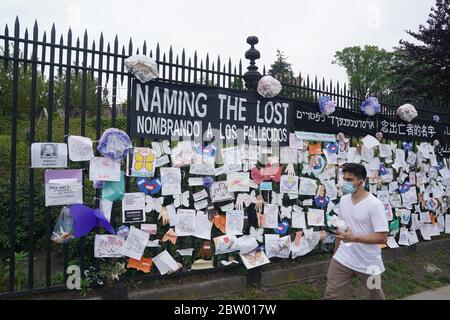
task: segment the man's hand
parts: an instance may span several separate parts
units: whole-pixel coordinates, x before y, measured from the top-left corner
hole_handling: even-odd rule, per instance
[[[343,241],[348,242],[355,242],[355,238],[350,228],[347,228],[344,232],[340,231],[337,231],[336,238],[337,238]]]

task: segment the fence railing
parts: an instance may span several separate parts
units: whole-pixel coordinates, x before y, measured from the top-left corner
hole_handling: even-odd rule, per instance
[[[51,243],[50,237],[57,212],[37,201],[42,194],[41,170],[30,168],[30,144],[36,141],[66,141],[68,134],[90,135],[97,141],[105,127],[121,127],[129,132],[130,123],[121,116],[123,105],[129,111],[131,79],[124,67],[124,60],[134,53],[148,55],[156,60],[161,78],[173,82],[203,84],[225,88],[245,89],[244,73],[242,61],[233,64],[232,60],[212,59],[208,54],[203,60],[196,51],[191,58],[183,49],[182,54],[175,54],[171,48],[165,53],[157,43],[155,49],[150,49],[145,41],[139,48],[130,39],[127,45],[120,45],[117,35],[112,43],[104,41],[103,35],[97,40],[90,39],[86,30],[82,38],[73,39],[72,31],[68,31],[66,36],[58,35],[54,25],[49,33],[40,33],[37,21],[30,32],[26,28],[22,34],[18,18],[12,31],[6,26],[0,37],[0,106],[3,117],[0,135],[8,138],[0,141],[9,152],[3,153],[1,173],[5,190],[2,200],[0,241],[3,281],[9,294],[19,291],[28,292],[56,287],[67,277],[65,271],[70,263],[77,263],[83,272],[86,268],[88,259],[92,254],[92,249],[86,244],[93,239],[82,238],[70,244],[64,244],[61,251]],[[326,94],[334,97],[340,107],[350,109],[357,108],[363,99],[350,90],[346,84],[321,81],[300,76],[281,79],[284,89],[282,94],[300,100],[317,100],[320,95]],[[378,95],[382,105],[382,113],[392,115],[400,102],[399,97]],[[100,197],[99,190],[90,195],[86,189],[82,198],[89,199],[97,206]],[[61,253],[62,259],[62,279],[55,279],[55,275],[59,269],[56,262]],[[423,109],[424,112],[444,111],[444,105],[432,109]],[[86,163],[70,165],[76,168],[87,169]],[[17,257],[20,251],[27,252],[26,258]],[[84,180],[88,182],[87,170],[83,170]],[[130,190],[130,182],[127,178],[126,190]],[[76,108],[79,117],[72,116]],[[141,138],[138,143],[142,145],[146,142]],[[264,66],[261,73],[267,74]],[[109,111],[105,117],[105,109]]]

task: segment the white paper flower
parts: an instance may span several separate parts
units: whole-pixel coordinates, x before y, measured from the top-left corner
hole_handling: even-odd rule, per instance
[[[157,65],[155,61],[149,57],[144,55],[133,55],[125,60],[125,65],[126,69],[130,72],[139,80],[143,83],[145,83],[159,76]]]
[[[403,120],[403,121],[410,122],[415,118],[416,118],[418,114],[414,106],[410,104],[404,104],[397,109],[396,113],[399,117],[399,118]]]
[[[257,88],[257,91],[262,97],[267,98],[272,98],[279,94],[282,90],[282,86],[280,82],[271,76],[264,76],[259,80]]]

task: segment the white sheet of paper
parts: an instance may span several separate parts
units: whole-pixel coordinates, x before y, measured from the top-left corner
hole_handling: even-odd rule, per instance
[[[400,232],[398,244],[400,245],[409,246],[410,244],[408,238],[408,232],[407,228],[403,227],[401,229],[400,227]]]
[[[280,179],[280,191],[281,193],[285,193],[297,195],[299,189],[298,184],[299,178],[298,176],[282,175]]]
[[[249,181],[250,177],[248,172],[234,172],[232,173],[228,173],[227,175],[227,179],[228,191],[231,192],[248,192],[249,190]]]
[[[100,202],[100,209],[101,211],[104,215],[107,220],[110,221],[112,208],[113,202],[106,199],[101,199]]]
[[[190,236],[194,234],[196,230],[195,224],[196,216],[196,210],[190,209],[178,209],[177,212],[177,222],[175,225],[175,231],[177,235],[177,236],[181,237],[182,236]]]
[[[324,211],[320,209],[317,209],[309,208],[307,214],[307,222],[309,226],[324,226]]]
[[[379,147],[379,156],[382,158],[391,158],[392,156],[392,149],[390,145],[388,144],[380,144]]]
[[[337,199],[338,190],[336,184],[334,180],[329,180],[323,182],[326,192],[326,194],[324,194],[330,198],[330,200],[334,200]]]
[[[387,240],[387,246],[390,248],[399,248],[399,246],[396,241],[394,236],[389,236]]]
[[[211,238],[211,232],[212,224],[213,224],[208,218],[208,214],[202,211],[197,211],[195,219],[195,231],[193,235],[194,236],[201,239],[210,240]]]
[[[46,170],[44,174],[45,176],[45,206],[55,206],[75,204],[79,204],[83,203],[83,198],[82,169],[69,169],[67,170]],[[71,179],[58,179],[66,174]]]
[[[95,157],[90,160],[89,171],[89,179],[92,181],[120,181],[120,168],[121,164],[120,161],[115,161],[109,158],[103,157]]]
[[[188,185],[191,186],[202,186],[203,184],[203,178],[200,178],[192,177],[188,179]]]
[[[448,214],[446,214],[445,217],[445,232],[446,234],[450,234],[450,215]]]
[[[241,148],[237,146],[233,147],[221,148],[223,164],[230,165],[242,165]]]
[[[206,199],[194,203],[194,207],[196,210],[200,210],[205,209],[208,205],[209,201]]]
[[[417,232],[413,230],[412,230],[408,232],[408,240],[410,245],[411,245],[415,244],[419,242],[417,234]]]
[[[280,163],[283,164],[296,164],[298,159],[297,156],[297,149],[296,149],[289,147],[281,147],[280,150]]]
[[[92,144],[93,143],[91,139],[87,137],[69,135],[68,139],[68,143],[69,159],[74,162],[79,161],[90,161],[94,156]]]
[[[243,225],[244,227],[244,211],[242,210],[233,210],[231,211],[227,211],[226,214],[226,234],[231,236],[236,235],[242,235]]]
[[[356,147],[349,147],[347,153],[347,162],[350,163],[360,163],[361,161],[361,153],[360,155]]]
[[[123,246],[120,251],[122,255],[138,260],[141,260],[143,254],[149,239],[150,235],[146,232],[139,229],[133,226],[131,226],[129,234]]]
[[[264,209],[265,223],[264,228],[278,228],[278,213],[279,215],[278,205],[274,204],[264,204]]]
[[[67,145],[64,143],[54,143],[51,142],[47,143],[33,143],[31,146],[31,168],[63,168],[67,167]]]
[[[295,228],[306,229],[306,225],[305,214],[303,211],[297,210],[293,210],[292,213],[292,228]]]
[[[317,181],[313,179],[308,178],[300,177],[299,190],[299,195],[315,195],[317,190]]]
[[[94,258],[117,258],[123,256],[120,251],[124,244],[125,240],[121,237],[114,235],[103,235],[98,234],[95,235],[94,250]]]
[[[122,223],[131,223],[144,222],[146,221],[145,206],[145,194],[140,192],[135,193],[125,193],[122,202]]]
[[[366,135],[361,141],[365,148],[366,147],[368,149],[372,149],[380,145],[379,141],[374,137],[370,135]]]
[[[195,249],[191,248],[187,248],[185,249],[178,249],[177,251],[180,255],[181,256],[192,256],[193,250]]]
[[[193,194],[193,197],[194,201],[199,201],[208,197],[208,194],[205,189],[202,190]]]
[[[165,273],[173,272],[177,271],[180,267],[178,264],[169,253],[166,249],[152,259],[153,262],[156,266],[162,275],[167,274]]]
[[[216,181],[218,182],[213,182],[210,188],[210,197],[212,202],[218,202],[230,200],[234,200],[234,194],[230,192],[229,193],[227,181]]]
[[[162,189],[161,193],[163,196],[170,195],[175,195],[180,194],[182,193],[181,186],[181,173],[180,168],[166,167],[162,167],[164,168],[160,168],[161,179],[162,185]]]

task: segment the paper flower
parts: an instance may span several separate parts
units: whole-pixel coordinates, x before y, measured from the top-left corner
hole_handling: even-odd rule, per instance
[[[159,76],[158,71],[157,65],[155,61],[149,57],[142,55],[133,55],[125,60],[125,65],[126,69],[134,75],[141,82],[145,83]]]
[[[396,113],[400,119],[407,122],[411,122],[414,118],[416,118],[418,114],[414,106],[410,104],[404,104],[397,109]]]
[[[120,226],[117,230],[117,236],[123,237],[124,238],[128,237],[130,230],[128,226],[124,225]]]
[[[213,182],[214,182],[214,180],[211,176],[207,176],[203,178],[203,185],[205,188],[209,188],[211,187]]]
[[[264,76],[259,80],[257,88],[257,91],[262,97],[267,98],[272,98],[276,96],[281,92],[282,88],[282,86],[280,82],[271,76],[267,75],[269,76]]]
[[[381,132],[377,132],[375,135],[377,140],[381,141],[383,138],[383,133]]]
[[[406,141],[402,142],[402,147],[405,152],[408,152],[412,150],[413,146],[412,142],[411,142]]]
[[[128,135],[124,131],[114,128],[106,129],[98,142],[97,150],[104,156],[110,158],[114,160],[119,160],[125,157],[132,149],[132,144],[130,139]]]
[[[439,140],[437,140],[437,139],[433,141],[433,146],[437,147],[437,145],[438,147],[440,143]]]
[[[378,172],[380,176],[386,175],[390,172],[389,171],[385,166],[381,165],[380,166]]]
[[[321,113],[327,115],[329,115],[332,114],[335,110],[337,103],[333,100],[328,96],[321,96],[319,99],[319,108]]]
[[[363,101],[360,108],[363,113],[369,116],[372,116],[381,111],[381,106],[377,98],[373,97],[369,97],[364,101]]]
[[[105,181],[93,181],[93,188],[98,189],[102,189],[104,187],[105,183]]]
[[[433,115],[433,122],[434,120],[437,124],[440,120],[440,119],[439,115]]]

